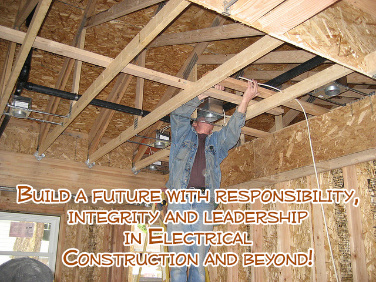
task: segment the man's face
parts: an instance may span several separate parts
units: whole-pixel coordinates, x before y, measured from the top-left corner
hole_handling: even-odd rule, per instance
[[[202,134],[207,134],[207,135],[211,134],[214,127],[214,125],[209,122],[204,119],[206,118],[201,117],[194,121],[192,125],[195,129],[197,133]]]

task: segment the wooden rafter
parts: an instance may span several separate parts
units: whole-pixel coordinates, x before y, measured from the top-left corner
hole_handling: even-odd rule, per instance
[[[185,89],[165,103],[143,118],[136,129],[132,128],[129,128],[121,133],[118,137],[111,140],[107,144],[100,148],[90,156],[88,161],[93,162],[114,149],[140,132],[164,116],[211,87],[237,71],[245,67],[282,44],[284,43],[267,35],[247,48],[225,63],[209,73],[198,81],[191,84],[189,88]]]
[[[247,112],[246,119],[249,119],[255,117],[269,109],[271,109],[275,107],[290,101],[309,92],[337,79],[347,75],[351,73],[352,71],[342,66],[338,65],[334,65],[286,89],[281,92],[277,93],[272,96],[268,98],[263,100],[256,105],[252,105],[248,107]]]
[[[287,0],[264,16],[259,19],[255,26],[259,26],[261,29],[266,31],[272,34],[282,34],[293,28],[325,9],[329,6],[338,1],[339,0],[318,0],[314,1],[308,0]]]
[[[126,15],[148,7],[153,5],[165,1],[163,0],[125,0],[121,2],[114,5],[109,9],[90,17],[86,23],[86,28],[91,27],[113,20]]]
[[[22,25],[33,10],[36,6],[38,4],[39,0],[29,0],[31,1],[27,1],[23,7],[19,12],[16,19],[14,26],[17,28],[18,28]]]
[[[0,107],[0,113],[3,113],[5,109],[12,92],[22,68],[31,48],[48,10],[52,0],[42,0],[38,5],[35,13],[32,20],[22,44],[21,48],[18,54],[11,73],[7,82],[4,90],[1,96]]]
[[[88,151],[89,154],[93,152],[97,149],[100,142],[115,112],[109,109],[101,108],[92,126],[88,136],[88,142],[89,146]],[[119,103],[123,97],[133,77],[122,73],[117,77],[115,84],[107,98],[107,101],[115,103]]]
[[[264,33],[258,31],[252,28],[239,24],[227,24],[229,25],[224,25],[212,27],[196,30],[178,33],[168,34],[161,35],[152,42],[149,47],[157,47],[161,46],[174,45],[196,43],[212,41],[228,39],[234,38],[238,38],[264,35]]]
[[[245,91],[247,87],[247,83],[246,82],[231,78],[227,78],[222,82],[221,83],[223,86],[237,90],[243,92]],[[328,109],[303,101],[301,101],[301,102],[305,109],[307,113],[311,114],[312,115],[320,115],[325,113],[328,112]],[[262,87],[259,87],[259,89],[260,97],[265,99],[274,95],[275,93],[276,92]],[[282,104],[285,106],[299,111],[303,111],[302,110],[299,105],[294,102],[288,101]],[[277,115],[282,113],[280,112],[281,113],[277,113]]]
[[[253,63],[254,64],[298,64],[303,63],[310,59],[314,58],[314,55],[302,50],[295,51],[278,51],[272,52],[266,55]],[[207,54],[199,56],[197,64],[217,64],[219,65],[223,63],[234,56],[236,54],[230,54],[210,55]]]
[[[245,74],[247,77],[251,77],[255,79],[262,80],[269,80],[274,78],[284,73],[284,71],[253,71],[247,70],[246,69]],[[347,82],[350,84],[363,84],[376,85],[376,80],[372,79],[367,76],[362,75],[358,73],[351,73],[347,78]],[[298,82],[318,73],[317,71],[309,71],[291,79],[291,81],[296,82]]]
[[[85,10],[78,29],[72,42],[72,46],[76,46],[80,49],[83,49],[85,35],[86,33],[84,27],[87,17],[90,16],[94,9],[97,0],[90,0]],[[72,58],[66,58],[63,65],[62,69],[61,69],[57,80],[55,84],[56,89],[64,90],[68,81],[69,77],[74,66],[75,62]],[[49,101],[45,109],[45,112],[55,114],[59,105],[60,101],[60,97],[50,97]],[[50,129],[51,125],[50,123],[42,123],[41,126],[38,141],[38,146],[40,146],[44,141]],[[74,83],[74,87],[78,88],[79,78],[77,77],[79,69],[75,68]],[[80,67],[83,61],[76,61],[76,65]],[[53,116],[47,116],[46,119],[48,121],[52,121]],[[77,93],[77,92],[73,89],[73,92]]]
[[[56,127],[47,137],[37,150],[41,155],[47,150],[56,139],[85,108],[90,102],[121,70],[125,68],[134,57],[138,55],[140,51],[144,48],[178,15],[189,5],[189,2],[182,0],[172,0],[166,4],[166,5],[140,32],[119,54],[102,73],[89,87],[83,94],[80,99],[72,108],[70,117],[64,120],[64,125],[60,127]]]
[[[207,47],[208,43],[204,42],[196,45],[193,50],[180,69],[176,75],[177,77],[181,77],[185,79],[189,77],[189,75],[196,64],[198,56],[202,54]],[[167,101],[177,93],[177,89],[171,87],[167,88],[167,89],[158,103],[156,107],[160,106]],[[148,128],[144,134],[148,137],[154,137],[155,131],[161,128],[163,124],[161,121],[157,121],[155,124]],[[137,150],[137,152],[134,157],[133,162],[138,162],[144,155],[148,147],[143,145],[140,145]],[[212,23],[210,27],[214,27],[221,26],[226,20],[220,16],[216,16]]]

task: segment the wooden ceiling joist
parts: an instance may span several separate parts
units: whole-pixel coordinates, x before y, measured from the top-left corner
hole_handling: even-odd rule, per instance
[[[16,20],[14,24],[14,27],[19,28],[26,20],[30,14],[36,6],[38,4],[39,0],[29,0],[31,1],[27,1],[23,7],[19,12],[17,16]]]
[[[221,82],[223,86],[239,91],[243,92],[246,90],[247,86],[247,82],[238,80],[233,78],[228,78]],[[305,109],[308,114],[315,115],[320,115],[325,113],[328,112],[328,109],[303,101],[301,101],[301,102]],[[260,86],[259,89],[259,95],[260,97],[265,99],[274,95],[276,92],[265,88]],[[290,108],[300,111],[302,111],[302,110],[298,104],[294,102],[289,101],[282,104],[283,105]],[[276,115],[283,114],[283,112],[275,112]],[[275,108],[267,111],[268,112],[270,112],[270,110],[275,110],[279,108]]]
[[[339,0],[318,0],[314,1],[308,0],[289,0],[285,1],[258,20],[255,26],[260,26],[262,30],[264,30],[271,34],[282,34],[293,28],[325,9],[329,6],[338,1]]]
[[[193,50],[185,61],[181,68],[177,73],[176,76],[180,78],[187,79],[196,65],[197,59],[205,50],[208,44],[207,42],[203,42],[195,45]],[[162,97],[157,104],[156,108],[160,106],[166,102],[177,93],[178,90],[172,87],[168,87]],[[147,137],[154,137],[156,130],[159,130],[163,126],[163,122],[158,121],[148,128],[143,134]],[[143,145],[137,147],[137,152],[133,159],[134,163],[138,162],[144,155],[148,147]],[[211,24],[212,29],[213,28],[218,26],[222,26],[225,21],[225,18],[221,16],[216,16]]]
[[[212,41],[237,38],[247,37],[258,36],[264,35],[265,34],[254,29],[244,25],[236,23],[237,24],[230,24],[190,31],[178,33],[168,34],[161,35],[152,42],[149,47],[157,47],[170,45],[174,45],[196,43]]]
[[[301,50],[295,51],[278,51],[272,52],[266,55],[253,63],[254,64],[300,64],[305,62],[314,57],[314,55],[305,51]],[[234,56],[236,54],[226,54],[212,55],[207,54],[199,56],[197,64],[214,64],[219,65],[223,63]]]
[[[259,71],[247,70],[246,69],[245,74],[247,77],[251,77],[255,79],[261,80],[265,80],[267,81],[276,77],[284,73],[286,71]],[[361,84],[376,85],[376,80],[370,78],[366,76],[362,75],[358,73],[351,73],[347,78],[347,83],[350,84]],[[291,81],[296,82],[298,82],[303,80],[313,75],[319,73],[316,71],[309,71],[291,79]]]
[[[85,25],[86,28],[92,27],[101,24],[118,18],[126,15],[143,9],[153,5],[165,1],[163,0],[125,0],[121,2],[114,5],[109,9],[105,11],[99,13],[89,18],[88,19]]]
[[[108,109],[101,108],[92,126],[88,136],[88,145],[89,143],[88,154],[93,152],[97,149],[100,142],[107,129],[110,122],[112,118],[116,111]],[[123,97],[133,77],[122,73],[117,77],[115,84],[107,98],[107,102],[119,103]]]
[[[22,43],[22,45],[19,51],[11,73],[9,79],[5,83],[5,87],[3,93],[1,93],[0,108],[0,113],[3,113],[5,109],[12,92],[22,68],[26,59],[28,55],[39,30],[44,19],[50,6],[52,0],[41,0],[38,5],[30,25]]]
[[[129,128],[121,133],[118,137],[111,140],[105,145],[89,156],[89,162],[93,162],[114,149],[134,136],[164,116],[190,100],[226,78],[241,69],[283,44],[283,42],[268,36],[265,36],[247,48],[225,63],[209,73],[198,81],[191,84],[190,86],[143,118],[138,125],[138,128]]]
[[[83,49],[84,45],[84,41],[86,33],[84,27],[86,21],[88,16],[90,16],[94,9],[95,3],[96,5],[96,0],[90,0],[87,5],[81,20],[81,22],[72,42],[72,46],[78,47],[79,49]],[[75,61],[70,58],[66,58],[57,80],[55,84],[56,89],[64,90],[68,81],[70,75],[73,69]],[[50,97],[47,105],[44,112],[55,114],[59,105],[60,101],[60,97]],[[38,146],[40,146],[44,141],[50,129],[51,125],[50,123],[42,123],[40,129],[38,141]],[[78,89],[79,80],[77,70],[77,68],[75,68],[76,75],[74,75],[74,87]],[[46,121],[53,121],[53,116],[51,115],[46,116]],[[81,66],[82,61],[76,59],[76,66]],[[78,90],[72,89],[72,93],[78,93]]]
[[[128,65],[130,61],[140,53],[165,27],[189,5],[189,2],[182,0],[171,0],[166,5],[156,16],[152,18],[148,24],[140,32],[119,54],[102,73],[89,87],[83,94],[77,103],[72,108],[70,117],[64,120],[64,125],[60,127],[55,127],[38,149],[38,154],[43,154],[51,145],[56,139],[69,125],[99,93],[116,75]]]
[[[309,77],[302,81],[294,85],[289,87],[281,92],[277,93],[270,97],[261,101],[256,105],[252,105],[248,107],[247,111],[246,120],[255,117],[261,114],[267,110],[293,100],[294,99],[320,87],[326,84],[349,74],[353,71],[339,65],[334,65],[314,75]]]

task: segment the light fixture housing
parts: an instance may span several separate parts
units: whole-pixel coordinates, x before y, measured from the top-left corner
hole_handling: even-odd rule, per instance
[[[223,101],[210,97],[209,97],[198,107],[197,112],[197,118],[204,117],[205,119],[206,120],[210,122],[214,122],[218,120],[223,117]]]
[[[154,147],[160,149],[162,149],[168,146],[169,144],[170,136],[168,134],[157,131],[156,134],[156,141],[154,143]]]
[[[31,98],[17,95],[14,95],[13,98],[10,108],[9,113],[12,116],[18,118],[26,118],[30,115],[32,99]]]

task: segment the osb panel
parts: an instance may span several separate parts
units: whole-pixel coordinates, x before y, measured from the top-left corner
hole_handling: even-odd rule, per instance
[[[366,71],[365,66],[361,64],[366,55],[376,50],[376,19],[371,17],[363,11],[357,9],[343,1],[340,1],[335,4],[304,23],[291,30],[285,34],[286,38],[296,44],[303,45],[306,47],[333,59],[344,63],[356,68]]]
[[[369,162],[363,163],[356,165],[357,173],[357,177],[359,188],[359,195],[357,195],[360,199],[359,207],[362,220],[362,227],[365,249],[366,262],[369,280],[374,282],[376,279],[376,264],[374,263],[376,259],[375,248],[376,250],[376,233],[375,229],[376,225],[376,215],[375,217],[376,209],[376,161]]]
[[[278,247],[278,226],[276,225],[264,225],[263,228],[263,248],[262,252],[272,253],[276,253],[279,252]],[[281,268],[278,268],[272,265],[268,267],[263,267],[264,272],[264,276],[266,279],[266,281],[278,281],[280,274]],[[269,210],[276,210],[276,205],[275,203],[272,203],[268,204],[264,204],[262,210],[268,211]],[[268,189],[274,189],[274,187],[268,187]]]
[[[290,233],[290,247],[291,253],[304,252],[308,252],[308,250],[312,245],[311,236],[310,234],[312,229],[311,224],[312,224],[310,218],[305,220],[301,224],[295,225],[289,225]],[[309,281],[312,274],[313,268],[305,266],[303,267],[292,267],[293,277],[293,281]],[[288,189],[307,189],[307,183],[306,178],[301,178],[290,181]],[[288,210],[302,210],[309,211],[310,209],[309,204],[288,204]]]
[[[242,174],[236,175],[224,175],[223,180],[223,187],[237,184],[257,178],[266,177],[297,168],[307,166],[312,164],[312,159],[309,145],[307,128],[305,120],[263,138],[259,138],[251,142],[253,145],[249,144],[245,144],[229,152],[229,157],[223,161],[221,167],[223,171],[239,171],[240,166]],[[376,114],[374,110],[376,102],[376,96],[371,96],[360,101],[332,111],[326,114],[309,119],[311,135],[316,162],[325,161],[365,150],[376,147],[376,141],[374,134],[376,131]],[[241,158],[232,157],[232,153],[243,157]]]
[[[29,121],[22,121],[15,119],[11,119],[2,136],[0,144],[0,150],[22,153],[32,155],[37,151],[37,146],[39,131],[39,125]],[[83,163],[87,160],[87,151],[88,146],[87,135],[83,133],[76,133],[68,131],[61,134],[47,151],[45,156],[56,159],[77,161]],[[98,165],[120,168],[125,169],[130,169],[132,165],[133,149],[132,144],[128,143],[125,143],[120,146],[106,155],[97,162]],[[99,145],[102,146],[103,142]]]

